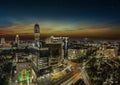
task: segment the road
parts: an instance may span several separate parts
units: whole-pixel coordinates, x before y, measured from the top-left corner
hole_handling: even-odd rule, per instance
[[[81,74],[79,72],[77,73],[71,77],[66,81],[61,84],[62,85],[69,85],[74,84],[81,78]]]
[[[80,68],[80,64],[74,63],[75,62],[68,61],[69,64],[71,64],[73,69],[72,70],[72,71],[59,80],[54,83],[54,85],[70,85],[76,83],[80,78],[81,80],[81,72],[79,66]]]

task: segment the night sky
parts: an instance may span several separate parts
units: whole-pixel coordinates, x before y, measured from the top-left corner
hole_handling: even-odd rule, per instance
[[[41,37],[47,37],[52,35],[57,36],[68,36],[72,38],[82,38],[86,37],[91,38],[95,38],[102,39],[100,38],[114,39],[120,39],[120,0],[7,0],[9,1],[5,0],[4,1],[0,1],[0,36],[8,36],[6,35],[12,36],[16,34],[20,34],[22,36],[33,36],[33,30],[34,24],[38,23],[40,26]]]

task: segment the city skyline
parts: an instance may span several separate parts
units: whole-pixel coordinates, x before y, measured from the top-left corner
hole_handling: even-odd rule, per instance
[[[89,1],[89,0],[82,1],[76,0],[57,0],[47,1],[49,0],[41,1],[36,0],[34,1],[30,0],[29,2],[27,1],[22,1],[24,0],[18,1],[13,0],[11,1],[1,1],[0,6],[0,12],[1,10],[0,19],[0,34],[3,35],[7,35],[12,36],[18,34],[22,35],[23,36],[33,37],[33,32],[34,34],[33,27],[34,29],[34,24],[38,23],[40,25],[41,37],[47,37],[52,35],[55,36],[67,36],[71,38],[86,38],[84,37],[93,38],[98,38],[112,39],[120,39],[120,14],[119,9],[120,11],[120,7],[119,5],[120,1],[118,0],[111,0],[107,1],[102,0],[98,1],[94,0]]]

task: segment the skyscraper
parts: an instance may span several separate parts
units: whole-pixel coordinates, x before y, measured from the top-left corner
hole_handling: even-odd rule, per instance
[[[40,37],[40,31],[39,24],[35,24],[34,27],[34,36],[35,42],[35,46],[40,47],[40,41],[39,43]]]
[[[19,44],[19,35],[16,35],[15,40],[15,42],[18,46]]]
[[[34,35],[35,41],[39,41],[40,39],[40,31],[39,24],[35,24],[34,27]]]
[[[68,37],[65,37],[64,40],[64,48],[63,46],[64,52],[64,57],[67,57],[68,55]]]
[[[63,60],[67,55],[67,53],[68,47],[67,49],[68,45],[67,47],[68,43],[68,37],[57,37],[51,36],[51,37],[46,39],[45,41],[50,51],[49,65],[52,66],[53,66],[53,69],[55,67],[56,68]]]

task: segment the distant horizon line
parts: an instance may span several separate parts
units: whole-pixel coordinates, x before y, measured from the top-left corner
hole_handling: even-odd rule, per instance
[[[97,37],[93,36],[95,37],[83,36],[70,36],[56,35],[58,36],[54,35],[49,35],[51,36],[47,35],[40,35],[40,39],[43,40],[50,37],[50,36],[61,37],[69,37],[69,39],[86,39],[87,38],[89,40],[120,40],[120,37],[116,36],[118,37],[104,37],[98,36],[100,37],[95,36]],[[4,39],[9,41],[10,40],[14,40],[16,35],[19,35],[21,41],[22,40],[34,40],[34,32],[33,34],[31,33],[23,33],[25,34],[19,33],[15,33],[17,34],[0,34],[0,38],[6,38]],[[26,35],[27,34],[29,35]]]

